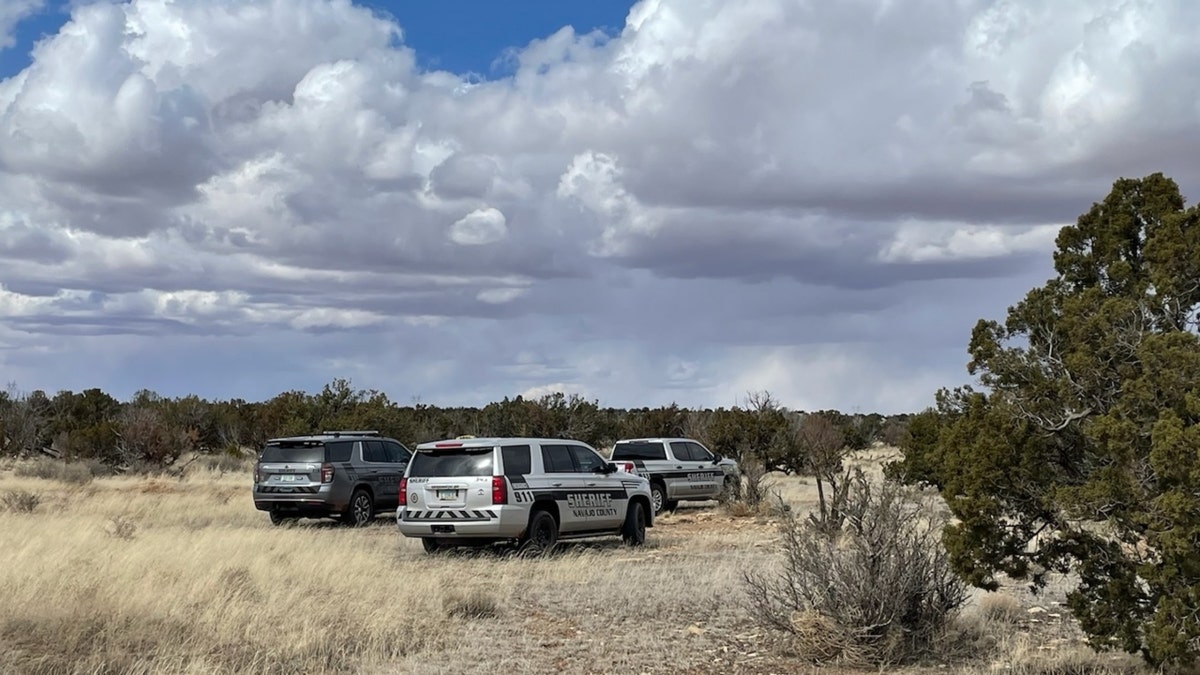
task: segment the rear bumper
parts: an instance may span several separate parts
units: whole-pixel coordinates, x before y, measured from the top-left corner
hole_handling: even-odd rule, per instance
[[[299,488],[292,492],[272,491],[263,491],[262,486],[254,485],[253,498],[256,509],[263,511],[278,510],[288,512],[303,512],[317,515],[341,513],[348,507],[349,500],[345,498],[339,499],[329,484],[323,484],[311,492]]]
[[[437,509],[433,510],[401,508],[396,515],[397,527],[403,535],[409,537],[436,537],[440,539],[516,539],[523,535],[528,523],[528,509],[506,505],[500,505],[479,509]]]

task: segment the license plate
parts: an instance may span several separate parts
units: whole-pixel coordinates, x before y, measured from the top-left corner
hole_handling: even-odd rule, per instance
[[[437,498],[441,501],[451,501],[455,499],[457,495],[457,490],[451,489],[438,489],[436,492]]]
[[[303,476],[295,475],[282,475],[279,477],[281,482],[300,482]]]

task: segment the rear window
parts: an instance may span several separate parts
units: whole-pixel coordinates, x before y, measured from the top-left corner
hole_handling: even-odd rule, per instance
[[[660,442],[624,442],[615,444],[612,456],[612,460],[666,460],[665,446]]]
[[[350,460],[353,445],[353,441],[341,441],[324,444],[283,444],[266,446],[263,450],[260,458],[261,462],[303,462],[307,463],[330,462],[345,462]]]
[[[493,476],[493,448],[486,448],[456,448],[447,450],[421,451],[414,453],[410,464],[409,475],[411,477]]]

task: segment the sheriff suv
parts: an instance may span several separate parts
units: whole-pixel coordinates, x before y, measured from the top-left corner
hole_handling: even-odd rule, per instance
[[[611,458],[614,462],[631,464],[634,472],[650,480],[653,507],[656,514],[663,510],[674,510],[681,500],[709,500],[718,498],[728,482],[737,481],[737,464],[734,460],[716,455],[695,440],[684,438],[646,438],[620,440],[614,445]]]
[[[653,527],[649,482],[605,460],[589,445],[573,440],[525,438],[461,438],[418,445],[399,488],[404,502],[396,514],[398,528],[404,536],[420,538],[426,553],[457,546],[515,545],[521,552],[540,553],[552,549],[559,540],[619,534],[627,545],[638,546],[644,543],[646,528]]]
[[[278,525],[291,519],[302,517],[316,518],[335,517],[348,524],[362,526],[371,521],[377,512],[395,510],[399,504],[399,485],[412,453],[407,447],[395,439],[381,437],[377,431],[326,431],[319,434],[268,440],[259,455],[254,472],[253,500],[257,509],[268,512],[272,523]]]

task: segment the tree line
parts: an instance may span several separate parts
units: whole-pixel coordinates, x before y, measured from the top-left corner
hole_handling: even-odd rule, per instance
[[[242,455],[261,447],[268,439],[336,429],[374,430],[410,445],[460,435],[573,438],[603,449],[622,437],[684,436],[700,440],[715,452],[727,456],[759,460],[767,470],[801,473],[810,465],[812,439],[832,434],[847,448],[863,448],[876,441],[896,444],[908,415],[850,414],[828,409],[811,413],[786,409],[768,392],[748,393],[743,404],[719,409],[690,409],[674,405],[625,409],[601,406],[598,401],[559,392],[535,398],[514,397],[476,407],[441,407],[417,403],[401,406],[380,391],[355,389],[348,379],[335,379],[315,394],[291,390],[259,403],[237,399],[212,401],[193,395],[168,399],[145,389],[123,402],[97,388],[77,392],[65,390],[51,396],[40,390],[24,393],[11,384],[0,396],[0,456],[23,457],[46,454],[65,459],[91,460],[126,469],[165,467],[191,452]]]

